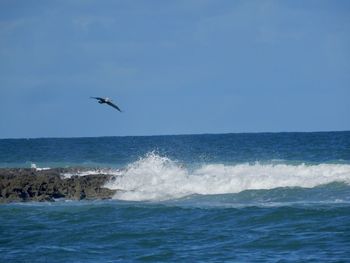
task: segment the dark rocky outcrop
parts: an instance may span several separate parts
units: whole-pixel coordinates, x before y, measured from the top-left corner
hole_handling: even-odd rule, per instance
[[[102,186],[113,176],[106,174],[99,174],[80,176],[75,175],[69,178],[62,177],[62,173],[72,172],[76,169],[63,169],[61,168],[45,170],[25,169],[16,168],[14,169],[0,169],[0,203],[31,201],[55,201],[55,199],[61,198],[73,200],[92,199],[109,199],[117,192]]]

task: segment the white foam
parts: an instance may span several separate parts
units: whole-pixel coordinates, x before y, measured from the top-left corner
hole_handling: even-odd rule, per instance
[[[31,163],[31,169],[35,169],[37,171],[48,170],[52,168],[49,167],[45,167],[41,168],[37,167],[38,166],[34,163]]]
[[[119,175],[113,180],[107,183],[106,187],[119,190],[114,197],[115,199],[139,201],[144,200],[164,200],[183,197],[188,195],[197,194],[217,194],[236,193],[250,189],[271,189],[279,187],[300,187],[311,188],[320,185],[338,181],[350,183],[350,165],[342,164],[297,165],[277,164],[240,164],[234,165],[212,164],[204,165],[197,169],[192,170],[188,169],[182,165],[165,157],[150,153],[145,157],[129,165],[126,170],[121,170]]]
[[[94,169],[92,170],[85,170],[73,172],[62,173],[61,175],[65,178],[70,178],[73,176],[80,176],[93,175],[104,174],[108,174],[117,176],[121,175],[121,174],[120,170],[114,169]]]

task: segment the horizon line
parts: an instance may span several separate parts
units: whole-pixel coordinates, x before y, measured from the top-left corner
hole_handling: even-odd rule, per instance
[[[59,137],[55,136],[41,137],[14,137],[0,138],[0,140],[19,140],[42,139],[67,139],[90,138],[106,138],[117,137],[121,138],[128,137],[151,137],[174,136],[193,136],[214,135],[218,135],[241,134],[269,134],[292,133],[327,133],[346,132],[350,132],[350,130],[323,130],[321,131],[275,131],[253,132],[233,132],[211,133],[190,133],[168,134],[164,134],[142,135],[112,135],[90,136],[81,136],[83,137],[75,136],[67,136]]]

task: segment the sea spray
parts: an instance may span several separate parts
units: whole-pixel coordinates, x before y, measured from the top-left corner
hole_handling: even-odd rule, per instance
[[[350,193],[349,176],[350,154],[350,132],[319,132],[313,133],[269,133],[134,137],[62,138],[0,140],[0,167],[13,172],[10,168],[29,168],[32,162],[38,167],[48,167],[57,168],[56,173],[79,177],[64,180],[77,183],[73,190],[85,191],[80,184],[86,182],[84,175],[97,180],[107,174],[106,178],[116,178],[109,181],[109,187],[120,189],[115,197],[123,200],[98,200],[72,201],[11,203],[0,206],[0,262],[114,262],[153,261],[226,262],[277,262],[281,261],[322,262],[348,262],[350,258]],[[33,169],[28,169],[28,179],[35,177],[30,173],[45,174],[52,172]],[[92,191],[96,191],[96,183],[88,184]],[[158,153],[148,153],[156,148]],[[47,190],[54,189],[42,184]],[[26,193],[33,189],[25,187]]]
[[[282,187],[295,187],[312,188],[317,186],[334,182],[341,182],[350,183],[350,165],[346,164],[325,164],[309,165],[301,164],[297,165],[283,164],[262,164],[258,162],[254,164],[245,163],[232,165],[216,164],[205,164],[198,168],[191,169],[181,164],[166,157],[165,157],[152,152],[135,162],[128,165],[125,170],[119,171],[119,175],[112,181],[108,182],[105,186],[109,188],[118,190],[114,198],[122,200],[142,201],[147,200],[164,200],[173,199],[195,194],[206,195],[236,193],[246,190],[271,189]]]

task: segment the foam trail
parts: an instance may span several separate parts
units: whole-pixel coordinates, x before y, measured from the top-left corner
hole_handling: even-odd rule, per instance
[[[164,200],[178,198],[194,194],[200,194],[204,195],[215,194],[237,193],[245,190],[260,189],[271,189],[279,187],[300,187],[311,188],[320,185],[338,181],[341,182],[350,183],[350,165],[344,164],[295,165],[281,164],[240,164],[234,165],[212,164],[205,165],[192,171],[165,157],[150,153],[143,158],[136,162],[131,164],[124,170],[112,181],[106,184],[106,187],[119,190],[115,196],[115,199],[139,201],[144,200]]]
[[[31,169],[34,169],[38,171],[47,170],[51,169],[49,168],[51,167],[45,167],[41,168],[37,167],[38,166],[34,163],[31,163]]]
[[[70,178],[73,176],[80,176],[93,175],[104,174],[108,174],[117,176],[121,175],[121,171],[117,169],[95,169],[91,170],[78,170],[74,172],[70,172],[62,173],[61,176],[63,176],[65,178]]]

